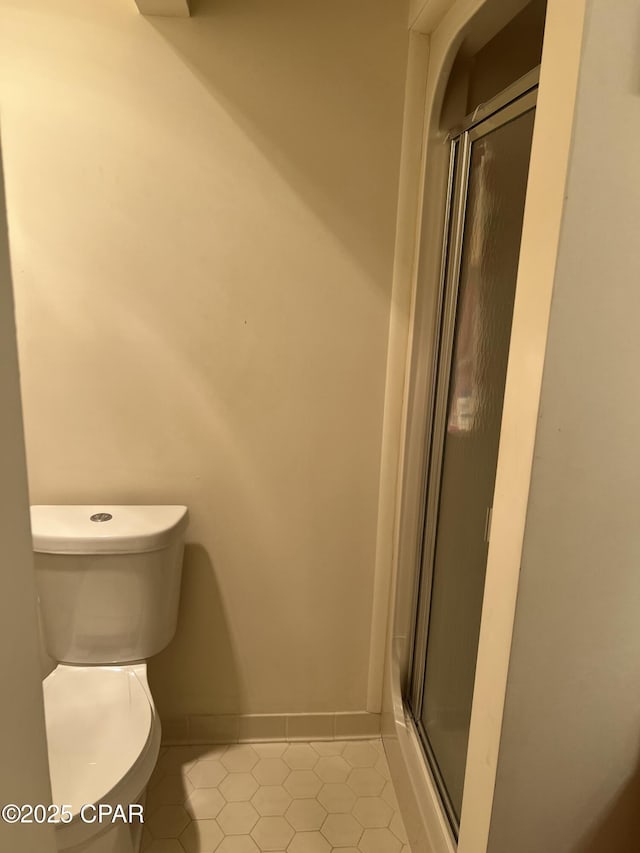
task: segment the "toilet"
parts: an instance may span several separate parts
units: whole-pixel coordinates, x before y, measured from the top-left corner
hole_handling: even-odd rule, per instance
[[[143,826],[139,814],[160,748],[161,728],[147,680],[146,659],[164,649],[176,631],[187,510],[184,506],[32,506],[31,513],[35,573],[44,641],[49,654],[58,664],[43,682],[45,714],[53,804],[66,807],[64,817],[55,826],[57,850],[72,853],[139,853]]]

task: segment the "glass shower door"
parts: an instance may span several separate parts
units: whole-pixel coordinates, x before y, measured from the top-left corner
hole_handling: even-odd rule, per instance
[[[455,832],[460,818],[498,450],[515,289],[534,117],[535,89],[462,134],[454,143],[454,198],[443,313],[420,588],[421,623],[417,627],[414,663],[421,670],[414,678],[412,704],[417,726]]]

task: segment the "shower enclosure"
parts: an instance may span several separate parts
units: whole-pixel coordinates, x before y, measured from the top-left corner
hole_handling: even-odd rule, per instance
[[[431,442],[427,462],[425,509],[408,702],[444,807],[456,836],[460,818],[480,624],[506,374],[538,80],[537,68],[481,107],[450,137],[451,157],[443,259]]]

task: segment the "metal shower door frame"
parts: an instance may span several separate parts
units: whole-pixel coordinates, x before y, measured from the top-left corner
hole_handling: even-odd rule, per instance
[[[425,675],[438,516],[439,510],[450,379],[454,347],[455,331],[472,148],[474,142],[535,108],[539,73],[536,68],[510,86],[489,102],[478,107],[461,126],[449,134],[451,152],[447,202],[445,214],[436,345],[432,375],[435,379],[431,418],[432,428],[430,445],[427,457],[425,482],[424,521],[419,561],[416,570],[416,585],[410,683],[408,698],[415,725],[444,808],[456,839],[458,832],[458,822],[421,719],[425,684]]]

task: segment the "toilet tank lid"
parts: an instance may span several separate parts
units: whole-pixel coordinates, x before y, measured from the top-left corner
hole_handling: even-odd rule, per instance
[[[186,528],[188,512],[186,507],[169,505],[150,506],[94,505],[37,505],[31,507],[31,523],[34,551],[41,553],[80,554],[121,553],[133,553],[153,551],[167,547]]]

